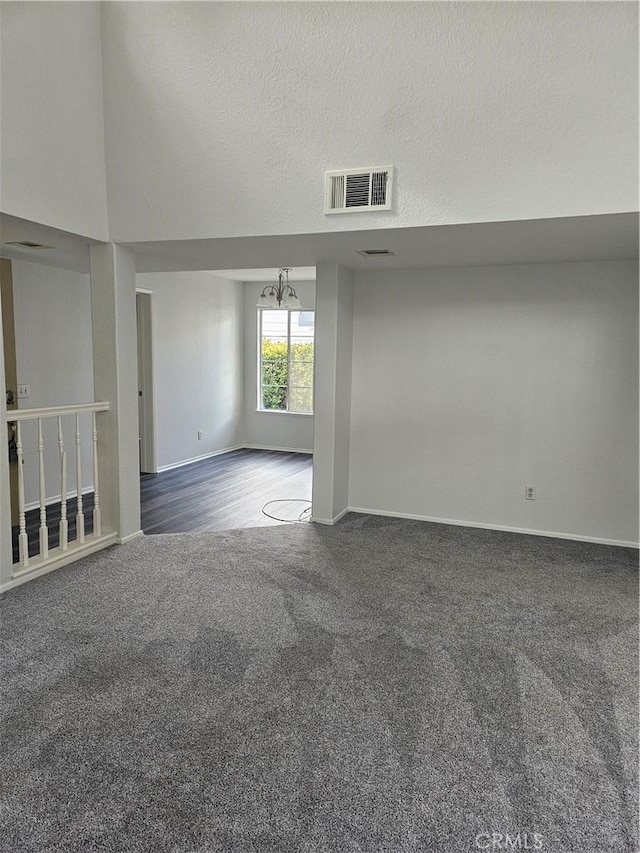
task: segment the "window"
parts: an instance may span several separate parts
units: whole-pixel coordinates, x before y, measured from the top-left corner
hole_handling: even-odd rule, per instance
[[[300,311],[298,319],[298,325],[302,327],[314,327],[314,311]]]
[[[261,410],[282,411],[311,414],[313,410],[314,311],[275,310],[261,309],[259,313],[259,335],[260,343],[259,398],[258,405]]]

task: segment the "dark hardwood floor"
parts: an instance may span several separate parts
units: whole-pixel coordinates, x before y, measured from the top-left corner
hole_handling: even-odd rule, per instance
[[[280,524],[262,513],[263,505],[271,500],[294,499],[310,502],[312,483],[312,456],[308,454],[252,450],[235,451],[158,474],[140,474],[142,530],[148,534],[211,531],[235,528]],[[39,547],[39,509],[25,513],[30,556],[37,554]],[[50,549],[58,546],[60,503],[46,507]],[[270,508],[272,514],[295,519],[304,506],[302,504],[276,505]],[[92,533],[93,494],[87,494],[83,501],[86,534]],[[76,500],[68,500],[69,540],[75,539]],[[12,529],[14,563],[18,561],[18,527]]]
[[[261,509],[269,500],[292,499],[311,500],[312,474],[312,456],[307,454],[252,450],[246,449],[232,452],[158,474],[141,474],[141,518],[143,531],[147,534],[178,532],[196,532],[269,525],[279,523],[264,516]],[[278,507],[281,517],[289,517],[288,512],[301,507]]]

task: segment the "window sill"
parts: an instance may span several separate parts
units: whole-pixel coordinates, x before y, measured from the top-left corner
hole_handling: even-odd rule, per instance
[[[262,414],[273,415],[285,415],[297,417],[313,417],[313,413],[294,412],[279,410],[271,409],[273,410],[260,409],[256,409],[256,413]]]

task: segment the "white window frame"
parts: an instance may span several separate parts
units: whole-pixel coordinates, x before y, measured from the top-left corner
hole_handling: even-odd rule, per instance
[[[315,404],[315,310],[295,308],[291,309],[280,309],[258,308],[257,331],[257,412],[271,414],[283,414],[306,417],[313,416]],[[289,403],[289,379],[291,368],[291,315],[294,311],[300,313],[311,313],[314,318],[314,335],[312,341],[314,345],[313,352],[314,357],[313,362],[314,369],[312,391],[312,410],[308,412],[291,411],[287,409],[269,409],[263,407],[262,341],[263,335],[263,313],[270,310],[278,310],[287,313],[287,407]]]

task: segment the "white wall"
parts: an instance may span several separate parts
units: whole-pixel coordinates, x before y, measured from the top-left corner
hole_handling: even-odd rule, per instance
[[[294,450],[313,452],[313,440],[314,417],[310,415],[276,412],[263,412],[257,410],[258,354],[258,324],[256,307],[260,294],[265,286],[274,282],[248,282],[243,285],[244,295],[244,443],[248,446]],[[291,283],[295,288],[304,310],[315,310],[315,282],[309,281],[296,282],[291,278]]]
[[[638,269],[636,261],[594,263],[356,273],[351,430],[350,506],[354,508],[637,543],[638,539]],[[527,483],[537,488],[537,501],[523,500]]]
[[[18,401],[20,409],[93,402],[94,398],[90,279],[88,275],[20,261],[12,261],[16,339],[17,383],[30,385],[30,398]],[[35,424],[23,424],[25,495],[27,506],[39,500],[37,440]],[[47,498],[60,496],[60,475],[56,424],[47,420],[44,424],[46,458],[45,477]],[[66,418],[64,424],[68,466],[68,486],[71,491],[75,491],[75,420]],[[92,461],[89,416],[83,416],[83,487],[89,487],[92,482]]]
[[[242,286],[238,283],[217,277],[209,272],[137,274],[137,286],[153,291],[153,332],[157,465],[161,468],[242,445],[243,371]],[[198,429],[203,431],[202,441],[197,438]]]
[[[100,4],[91,2],[3,2],[1,6],[0,116],[2,131],[0,158],[2,212],[100,240],[107,240],[107,215],[102,84]]]
[[[597,214],[637,210],[638,84],[637,3],[137,3],[103,3],[106,146],[111,239],[129,241],[300,233]],[[324,170],[388,164],[397,166],[397,207],[392,212],[323,215]]]

